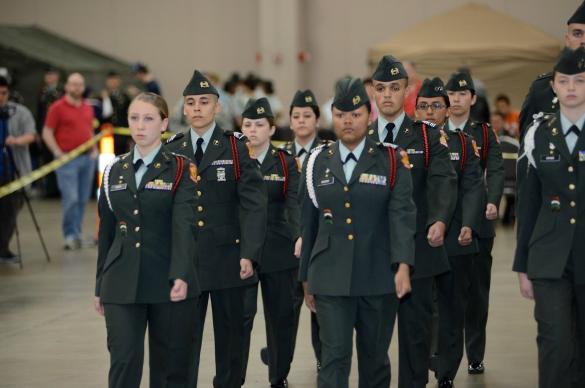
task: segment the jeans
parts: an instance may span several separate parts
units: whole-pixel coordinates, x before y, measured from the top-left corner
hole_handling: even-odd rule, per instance
[[[96,165],[96,160],[90,158],[89,153],[87,153],[77,157],[56,170],[57,181],[61,196],[63,213],[62,218],[62,227],[64,238],[70,237],[77,238],[81,235],[82,223],[86,204],[89,199],[93,185],[93,181]]]

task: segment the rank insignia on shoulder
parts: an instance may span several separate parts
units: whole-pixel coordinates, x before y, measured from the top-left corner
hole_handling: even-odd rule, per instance
[[[190,162],[189,165],[190,178],[193,182],[198,183],[197,176],[198,170],[197,172],[197,167],[194,162]]]
[[[405,168],[410,170],[412,166],[409,161],[409,158],[407,154],[404,150],[400,150],[401,160]]]
[[[479,158],[480,157],[478,147],[476,141],[473,139],[471,140],[474,151],[475,156]]]

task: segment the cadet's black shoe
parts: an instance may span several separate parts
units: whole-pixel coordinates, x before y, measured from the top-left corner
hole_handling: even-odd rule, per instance
[[[454,388],[454,385],[453,380],[442,380],[444,381],[440,382],[438,387],[441,388]]]
[[[321,369],[321,361],[318,360],[316,365],[317,373],[319,373]]]
[[[267,347],[263,347],[260,352],[260,357],[262,362],[266,365],[268,365],[268,351]]]
[[[272,384],[271,383],[270,388],[286,388],[288,387],[288,383],[287,379],[283,379],[277,384]]]
[[[483,374],[484,372],[484,366],[483,362],[479,362],[481,363],[469,363],[468,366],[468,373],[471,374]]]
[[[437,371],[437,355],[435,354],[431,356],[429,360],[429,370],[436,373]]]
[[[14,254],[10,251],[9,250],[4,253],[0,254],[0,262],[5,263],[11,263],[18,262],[20,258],[19,257],[18,255]]]

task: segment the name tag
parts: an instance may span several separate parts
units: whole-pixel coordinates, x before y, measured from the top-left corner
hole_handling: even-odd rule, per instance
[[[124,184],[120,184],[112,185],[110,187],[110,191],[116,191],[125,190],[127,187],[127,183],[122,183]]]
[[[461,159],[460,158],[459,153],[450,153],[451,157],[452,162],[453,161],[457,161]]]
[[[330,185],[334,183],[334,177],[330,177],[328,178],[324,178],[319,181],[318,186]]]
[[[360,175],[359,182],[361,183],[379,185],[386,185],[387,179],[387,177],[382,175],[366,174],[365,173]]]
[[[542,162],[559,162],[560,160],[560,155],[556,154],[558,155],[541,155],[540,160]]]
[[[585,161],[585,150],[581,151],[579,151],[579,162],[581,162]]]
[[[154,190],[165,190],[169,191],[172,190],[173,183],[167,183],[162,180],[156,180],[148,182],[145,186],[145,189]]]

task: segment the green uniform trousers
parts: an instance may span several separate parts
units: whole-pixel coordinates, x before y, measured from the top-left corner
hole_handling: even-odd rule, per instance
[[[425,387],[428,381],[428,361],[431,350],[432,324],[432,289],[435,277],[431,276],[418,279],[411,279],[412,291],[400,300],[398,315],[399,359],[399,369],[398,386],[402,388]]]
[[[584,373],[580,370],[583,350],[582,346],[585,342],[585,285],[576,285],[574,280],[572,258],[569,258],[567,266],[561,279],[536,279],[532,280],[535,301],[535,317],[538,327],[537,343],[538,347],[539,387],[544,388],[585,387],[585,381],[582,377]]]
[[[359,388],[386,388],[390,385],[391,375],[390,361],[388,352],[393,332],[399,301],[395,293],[376,296],[358,296],[352,297],[315,295],[316,314],[321,328],[320,335],[322,346],[321,370],[318,376],[318,388],[347,388],[349,384],[353,346],[353,334],[355,328],[359,378]]]
[[[437,357],[438,364],[437,377],[439,382],[446,379],[454,380],[461,362],[464,350],[464,335],[465,313],[467,308],[469,291],[473,268],[473,254],[449,256],[451,271],[440,275],[435,278],[437,294],[439,323]]]
[[[291,358],[294,359],[294,355],[301,311],[305,303],[304,291],[302,282],[296,281],[295,288],[294,301],[295,319],[292,340],[293,341]],[[311,316],[311,338],[312,344],[317,361],[321,362],[321,353],[322,345],[319,336],[319,326],[316,313],[310,312]]]
[[[109,388],[139,388],[142,378],[144,355],[144,338],[147,325],[149,334],[150,373],[151,377],[150,387],[187,387],[189,368],[188,362],[191,349],[190,343],[194,333],[197,298],[193,298],[178,302],[157,303],[149,304],[118,304],[108,303],[104,304],[105,317],[107,332],[107,344],[110,355]]]
[[[197,388],[199,366],[205,319],[209,298],[211,298],[212,307],[215,349],[215,356],[216,374],[213,384],[214,388],[241,388],[241,378],[243,347],[245,334],[244,325],[244,306],[245,286],[209,291],[202,291],[199,301],[195,331],[193,339],[189,373],[189,388]]]
[[[484,360],[486,341],[486,329],[488,317],[489,301],[489,294],[491,279],[491,271],[493,258],[492,253],[494,238],[478,238],[479,252],[473,255],[473,270],[471,284],[469,290],[469,298],[467,310],[465,316],[465,341],[468,363],[479,363]]]
[[[245,304],[245,337],[243,355],[242,380],[245,380],[249,356],[251,334],[253,327],[253,322],[257,311],[258,289],[259,284],[261,285],[265,320],[268,351],[268,376],[271,384],[276,384],[287,377],[291,367],[292,335],[294,327],[294,287],[298,270],[297,268],[280,271],[259,274],[259,282],[246,287]]]

